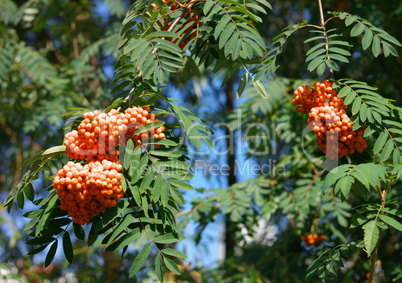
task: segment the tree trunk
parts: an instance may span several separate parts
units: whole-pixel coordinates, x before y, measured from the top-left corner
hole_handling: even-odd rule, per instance
[[[229,170],[227,178],[228,182],[228,187],[236,183],[235,166],[235,149],[236,145],[233,133],[232,133],[228,127],[225,128],[226,139],[226,143],[229,150],[227,156],[227,163]],[[234,256],[234,249],[236,245],[235,233],[237,229],[236,224],[230,221],[229,217],[226,217],[225,222],[225,259],[227,259]],[[234,100],[233,79],[230,79],[226,85],[225,96],[226,94],[226,113],[228,114],[232,112],[234,107]]]

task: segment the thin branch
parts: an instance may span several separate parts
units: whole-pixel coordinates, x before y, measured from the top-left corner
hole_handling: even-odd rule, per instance
[[[178,24],[183,17],[184,19],[184,17],[189,9],[191,9],[193,5],[197,2],[199,2],[196,0],[190,1],[188,5],[183,7],[183,9],[181,13],[172,23],[167,30],[168,31],[172,31]],[[158,52],[159,48],[160,47],[155,46],[151,53],[152,54],[154,54]],[[140,81],[142,77],[142,71],[141,69],[137,77]]]
[[[71,23],[71,28],[73,36],[72,38],[73,48],[73,53],[75,58],[78,58],[79,56],[79,49],[78,42],[77,38],[75,34],[76,30],[76,23],[77,22],[73,21]]]
[[[322,4],[322,1],[320,0],[318,0],[319,10],[321,22],[321,26],[324,33],[323,33],[326,43],[325,47],[327,51],[327,56],[326,56],[329,61],[330,59],[330,58],[328,54],[329,46],[329,41],[325,26],[326,24],[326,20],[325,22],[324,16]],[[331,74],[332,77],[333,75],[333,71],[330,67],[329,70]]]
[[[192,8],[195,3],[199,1],[198,0],[194,0],[190,2],[189,3],[187,6],[184,6],[180,5],[183,7],[183,11],[181,13],[172,23],[167,30],[167,31],[171,31],[177,26],[180,21],[186,14],[188,10]],[[119,112],[124,104],[125,104],[130,97],[132,93],[135,88],[135,84],[132,89],[130,91],[129,95],[127,95],[121,105],[117,108],[117,112]],[[136,77],[136,78],[141,81],[142,79],[142,75],[143,73],[141,69]],[[155,46],[151,53],[152,54],[154,54],[158,52],[159,48],[160,47]]]
[[[374,249],[374,250],[370,256],[370,269],[369,273],[370,275],[369,282],[373,281],[375,266],[378,256],[378,251],[380,242],[380,238],[378,240]],[[385,206],[386,202],[386,198],[389,191],[391,187],[393,182],[389,182],[387,187],[385,190],[381,190],[381,188],[377,187],[378,189],[381,201],[381,205],[376,217],[377,218],[379,214],[383,214],[383,211],[382,211]],[[379,234],[381,234],[381,229],[379,229]]]

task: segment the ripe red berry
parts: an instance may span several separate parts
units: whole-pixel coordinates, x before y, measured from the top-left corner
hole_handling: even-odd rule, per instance
[[[303,114],[309,113],[309,117],[308,121],[310,129],[317,135],[316,143],[323,153],[324,153],[331,159],[341,158],[347,154],[352,154],[356,151],[361,152],[368,146],[363,137],[365,129],[364,125],[358,130],[354,131],[353,126],[350,119],[346,113],[346,107],[343,102],[343,99],[339,97],[337,91],[332,88],[332,83],[326,80],[322,83],[318,82],[314,82],[314,87],[312,90],[307,84],[303,87],[298,87],[294,92],[293,104],[297,106],[295,109]]]

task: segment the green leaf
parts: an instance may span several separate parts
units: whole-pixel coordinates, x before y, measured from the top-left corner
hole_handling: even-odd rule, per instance
[[[374,56],[374,57],[378,57],[379,53],[380,55],[381,49],[381,43],[379,38],[377,37],[379,36],[375,36],[373,37],[372,48],[372,52]]]
[[[141,198],[138,186],[134,186],[130,184],[129,183],[129,188],[131,193],[132,193],[133,196],[137,206],[141,206],[142,204]]]
[[[330,55],[331,60],[332,59],[337,60],[341,62],[348,63],[349,63],[349,60],[344,56],[338,54],[332,53]]]
[[[175,54],[180,57],[182,57],[182,51],[180,47],[173,43],[167,40],[160,38],[154,38],[153,41],[157,43],[156,46],[157,47],[164,50],[169,51]]]
[[[376,154],[381,151],[386,141],[387,141],[388,135],[387,131],[383,131],[379,136],[376,141],[373,148],[373,153]]]
[[[361,100],[359,99],[355,99],[352,106],[352,115],[356,115],[359,112],[361,104]]]
[[[388,140],[384,147],[382,152],[381,155],[380,160],[383,161],[387,160],[391,154],[394,148],[394,144],[392,139]]]
[[[139,127],[134,131],[133,135],[138,135],[136,134],[147,132],[159,127],[163,125],[164,125],[165,122],[163,121],[157,121]]]
[[[45,267],[49,266],[53,260],[56,252],[57,250],[58,242],[56,239],[51,246],[46,256],[45,261]]]
[[[327,61],[321,63],[317,68],[317,75],[319,76],[323,75],[324,71],[325,73],[326,67],[326,62],[328,62],[328,60],[325,60]],[[331,60],[330,62],[332,62]]]
[[[253,83],[254,88],[255,88],[259,95],[260,95],[264,98],[269,98],[269,94],[268,91],[264,85],[260,80],[254,80]]]
[[[242,77],[239,82],[239,87],[238,85],[237,92],[236,92],[238,99],[244,91],[245,88],[248,82],[248,73],[246,72]]]
[[[222,49],[234,33],[236,28],[236,25],[231,23],[226,26],[226,27],[222,32],[219,38],[219,48]]]
[[[350,91],[344,100],[345,105],[348,105],[352,103],[356,97],[356,93],[352,91],[351,92]]]
[[[110,235],[110,237],[107,243],[109,244],[110,242],[114,241],[117,236],[121,233],[128,228],[129,225],[135,223],[135,219],[138,217],[136,217],[131,214],[126,214],[124,217],[124,218],[116,227]]]
[[[365,27],[362,23],[358,22],[353,26],[352,30],[351,28],[351,33],[350,33],[352,37],[355,37],[359,35],[364,31]]]
[[[402,224],[398,221],[391,217],[383,214],[380,214],[379,217],[383,222],[396,229],[402,232]]]
[[[337,53],[341,55],[347,56],[351,56],[351,53],[348,51],[344,49],[336,47],[330,47],[329,50],[330,51],[333,53]],[[333,55],[334,54],[330,55],[333,56]]]
[[[47,248],[48,245],[44,245],[42,246],[41,246],[28,252],[28,255],[34,255],[41,252],[46,248]]]
[[[71,264],[74,258],[74,255],[73,248],[70,236],[68,232],[65,232],[63,236],[63,250],[66,258],[69,263]]]
[[[46,227],[50,220],[53,210],[58,199],[58,198],[54,191],[48,198],[46,204],[46,208],[37,226],[36,225],[35,236],[36,238],[42,231],[43,227]]]
[[[185,182],[180,180],[175,179],[171,179],[170,178],[169,183],[175,187],[186,190],[194,190],[194,188],[192,186]]]
[[[324,42],[317,44],[311,48],[307,51],[306,56],[310,55],[311,54],[318,49],[321,48],[327,44]],[[307,59],[306,61],[308,61]]]
[[[166,233],[168,234],[161,235],[155,238],[154,241],[154,242],[162,244],[166,244],[175,243],[186,239],[186,238],[183,234],[177,233]]]
[[[141,195],[141,197],[142,209],[146,217],[149,217],[148,208],[149,210],[149,205],[148,198],[146,194],[145,194]]]
[[[330,44],[331,46],[336,45],[338,45],[346,47],[352,47],[351,43],[350,45],[349,42],[336,40],[332,40],[331,42],[330,40]]]
[[[129,174],[131,177],[131,181],[130,179],[131,184],[135,184],[143,175],[146,171],[148,167],[149,158],[148,155],[144,154],[138,163],[134,162],[131,163],[129,169]]]
[[[179,190],[173,187],[171,188],[170,189],[170,194],[175,201],[179,204],[183,205],[185,204],[185,200],[184,200],[183,196]],[[168,201],[169,193],[168,186],[167,189],[165,193],[166,202]],[[162,204],[163,202],[163,197],[162,199]]]
[[[160,169],[158,170],[166,170],[169,168],[179,169],[183,169],[184,170],[189,169],[190,166],[186,163],[182,161],[176,160],[171,160],[169,161],[159,161],[156,166]]]
[[[178,275],[182,274],[181,273],[176,263],[172,260],[166,257],[163,258],[166,266],[169,270]]]
[[[318,40],[322,40],[325,38],[322,36],[314,36],[316,37],[312,37],[305,40],[304,43],[312,42],[313,41]]]
[[[381,124],[382,122],[382,117],[379,113],[374,111],[373,114],[373,116],[377,123]],[[379,110],[377,109],[376,109],[377,111]]]
[[[215,40],[216,39],[218,39],[220,35],[226,26],[231,20],[231,17],[227,15],[224,15],[219,21],[215,28],[214,33]]]
[[[17,203],[20,209],[23,209],[24,208],[24,204],[25,200],[24,191],[21,191],[17,196]]]
[[[363,104],[365,103],[361,104],[360,110],[359,113],[359,117],[362,122],[365,122],[367,118],[367,114],[368,110],[367,104]]]
[[[78,223],[73,222],[74,232],[75,236],[79,239],[85,241],[85,232],[81,225],[77,224]]]
[[[208,13],[214,5],[215,3],[215,1],[211,0],[207,0],[203,8],[203,12],[206,16]]]
[[[35,197],[35,194],[34,189],[32,183],[29,183],[26,187],[24,191],[26,197],[29,201],[33,202]]]
[[[41,168],[45,166],[45,164],[54,156],[50,155],[52,156],[48,156],[44,159],[36,160],[31,166],[28,170],[23,176],[17,186],[12,189],[3,204],[3,206],[7,206],[14,201],[15,197],[17,197],[20,192],[33,180],[37,177],[37,175]]]
[[[158,253],[155,258],[155,271],[156,275],[159,280],[159,281],[163,282],[163,273],[162,258],[161,253]]]
[[[396,216],[400,218],[402,218],[402,211],[401,211],[397,209],[388,207],[385,207],[381,210],[384,212],[388,214],[390,214]]]
[[[389,34],[383,30],[380,31],[383,31],[379,33],[379,36],[384,39],[392,43],[397,46],[402,46],[402,44],[394,37]]]
[[[137,240],[141,235],[141,231],[139,227],[138,227],[128,232],[130,233],[125,234],[112,243],[110,245],[106,246],[106,251],[111,251],[118,250],[127,246]]]
[[[379,230],[376,224],[376,220],[372,220],[367,223],[362,227],[364,231],[364,242],[368,255],[371,255],[379,239]]]
[[[149,166],[144,177],[141,182],[140,189],[140,191],[141,193],[146,191],[149,190],[151,182],[152,182],[155,176],[155,170],[154,166]]]
[[[373,36],[373,35],[372,31],[368,28],[367,29],[366,27],[365,32],[362,38],[362,46],[363,50],[365,50],[369,48],[371,44]]]
[[[324,48],[320,49],[319,49],[314,52],[311,53],[311,54],[306,57],[305,61],[308,62],[313,59],[319,55],[326,53],[326,49]]]
[[[322,56],[318,57],[314,59],[308,64],[307,69],[311,72],[315,70],[319,65],[323,63],[323,60],[325,60],[325,56]]]
[[[182,154],[179,150],[152,150],[148,152],[150,153],[148,154],[152,155],[166,157],[177,158],[183,155]]]
[[[356,21],[357,17],[352,15],[348,15],[346,18],[345,23],[346,26],[348,26],[352,24],[352,23]]]
[[[53,238],[55,237],[49,236],[44,236],[42,237],[36,237],[31,239],[26,242],[27,245],[40,245],[49,244],[57,239]]]
[[[154,38],[158,38],[158,37],[162,38],[166,37],[171,38],[179,38],[179,35],[171,31],[161,30],[160,31],[156,31],[149,34],[147,36],[148,39]]]
[[[129,139],[126,146],[125,151],[124,160],[123,164],[125,169],[128,169],[130,165],[133,161],[138,161],[141,155],[141,147],[138,147],[134,148],[134,144],[132,140],[133,139]]]
[[[383,41],[382,43],[382,47],[384,55],[384,57],[388,57],[391,54],[396,57],[398,57],[398,53],[394,47],[386,42]]]
[[[140,269],[143,265],[147,259],[151,251],[151,243],[149,243],[145,245],[140,252],[139,252],[130,268],[129,272],[129,276],[130,278],[134,276]]]
[[[348,199],[351,187],[351,186],[354,182],[354,178],[350,176],[345,176],[345,177],[339,180],[336,187],[340,186],[340,189],[342,193],[345,197],[346,199],[347,197]]]
[[[164,181],[162,176],[160,174],[156,176],[152,192],[152,199],[155,203],[156,202],[161,198],[162,190],[162,186],[166,186],[165,181]]]
[[[173,147],[177,146],[177,143],[169,139],[154,139],[156,140],[152,141],[147,140],[143,141],[143,145],[153,144],[162,145],[169,147]]]
[[[271,5],[268,1],[264,0],[257,0],[257,2],[262,3],[260,4],[264,5],[271,10],[272,10],[272,6]]]
[[[181,258],[183,259],[187,259],[187,255],[182,252],[179,251],[174,249],[167,248],[162,250],[161,251],[161,252],[167,255],[168,255]]]
[[[66,146],[62,145],[58,146],[55,146],[44,151],[41,155],[44,157],[52,156],[52,157],[59,154],[67,152],[66,151]]]

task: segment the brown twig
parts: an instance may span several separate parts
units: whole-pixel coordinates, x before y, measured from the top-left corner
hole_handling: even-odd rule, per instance
[[[73,36],[72,38],[73,48],[73,53],[75,58],[78,58],[79,56],[79,49],[78,42],[77,38],[75,34],[76,30],[76,23],[77,22],[73,21],[71,23],[71,28]]]

